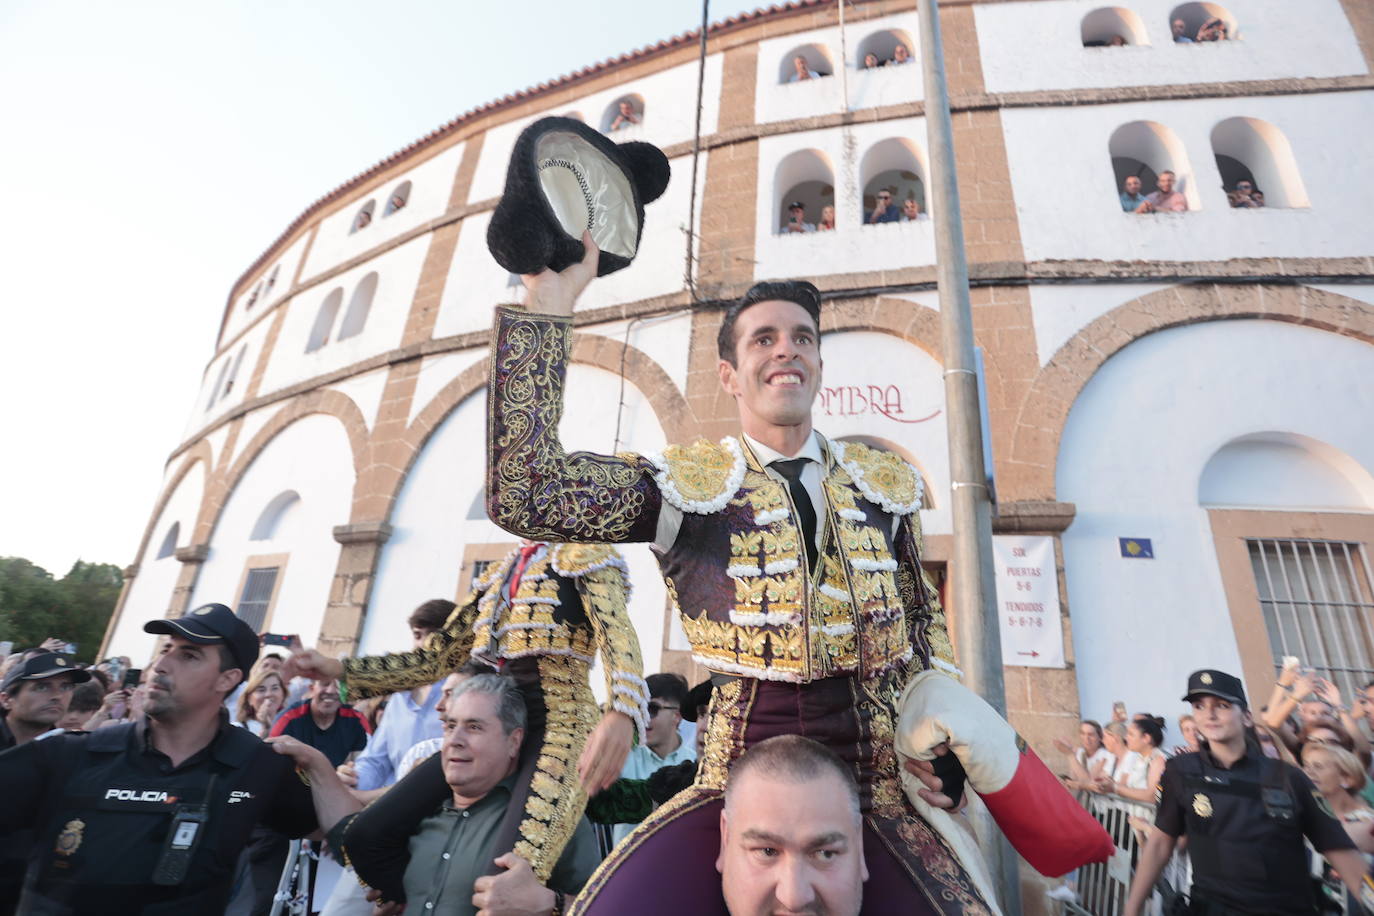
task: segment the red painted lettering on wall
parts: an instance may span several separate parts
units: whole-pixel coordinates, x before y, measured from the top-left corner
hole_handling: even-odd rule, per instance
[[[851,385],[822,388],[819,394],[821,406],[827,416],[859,416],[876,414],[901,423],[913,424],[925,422],[939,415],[941,411],[937,409],[928,415],[917,418],[907,418],[902,403],[902,394],[897,385],[870,385]]]

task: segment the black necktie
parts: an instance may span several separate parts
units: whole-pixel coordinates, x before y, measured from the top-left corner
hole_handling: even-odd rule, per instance
[[[778,471],[787,481],[789,492],[800,517],[808,564],[808,569],[814,568],[817,557],[816,537],[817,527],[817,516],[809,494],[801,481],[801,474],[809,459],[796,458],[788,460],[776,460],[770,463],[771,467]]]

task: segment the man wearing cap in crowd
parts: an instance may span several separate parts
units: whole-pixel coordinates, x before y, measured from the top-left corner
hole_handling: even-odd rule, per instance
[[[144,720],[89,733],[56,735],[0,753],[0,783],[7,792],[0,808],[0,837],[31,827],[36,832],[18,914],[143,913],[222,912],[229,895],[233,865],[253,826],[260,822],[296,838],[313,832],[319,821],[327,826],[358,807],[321,753],[289,738],[273,739],[274,747],[229,723],[221,704],[257,660],[258,640],[252,629],[224,605],[210,603],[179,619],[150,621],[143,629],[164,637],[150,667]]]
[[[91,675],[75,665],[69,657],[44,650],[35,653],[13,667],[0,686],[0,705],[6,711],[0,721],[0,751],[27,743],[53,729],[66,712],[75,685],[90,680]],[[33,831],[25,829],[0,839],[0,914],[8,914],[19,896],[28,854],[33,844]]]
[[[789,219],[784,225],[782,231],[788,233],[811,233],[816,231],[816,225],[805,221],[805,207],[802,202],[793,200],[788,207]]]
[[[1191,703],[1202,749],[1169,759],[1159,785],[1157,817],[1136,868],[1125,915],[1140,916],[1181,836],[1187,836],[1193,879],[1189,912],[1201,914],[1314,914],[1318,912],[1303,837],[1330,862],[1358,900],[1365,873],[1363,858],[1307,776],[1298,768],[1263,755],[1255,737],[1243,687],[1237,677],[1218,670],[1199,670],[1190,676],[1184,701]]]
[[[40,651],[14,666],[0,687],[0,704],[5,710],[4,718],[0,720],[0,751],[23,744],[54,728],[65,713],[75,685],[90,680],[90,673],[76,666],[69,657],[48,651]]]

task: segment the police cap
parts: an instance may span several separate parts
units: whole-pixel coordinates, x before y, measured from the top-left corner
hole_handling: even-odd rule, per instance
[[[1248,707],[1242,683],[1239,678],[1221,671],[1212,669],[1204,669],[1192,673],[1188,680],[1188,692],[1182,699],[1188,703],[1201,696],[1213,696],[1243,707]]]
[[[176,635],[199,645],[224,645],[246,677],[259,655],[259,639],[253,629],[225,605],[215,603],[204,605],[177,619],[161,619],[150,621],[143,626],[146,633]]]
[[[92,676],[89,672],[78,667],[69,657],[48,651],[40,651],[14,666],[0,685],[0,691],[11,692],[18,683],[25,681],[34,681],[64,675],[71,675],[74,683],[80,683],[90,680]]]

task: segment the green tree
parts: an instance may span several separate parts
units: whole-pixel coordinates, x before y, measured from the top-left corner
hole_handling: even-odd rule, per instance
[[[77,661],[92,663],[120,593],[122,580],[120,568],[112,564],[89,563],[78,560],[61,580],[55,580],[48,571],[23,558],[3,556],[0,560],[0,641],[12,640],[19,649],[37,646],[46,638],[54,637],[78,644]]]

